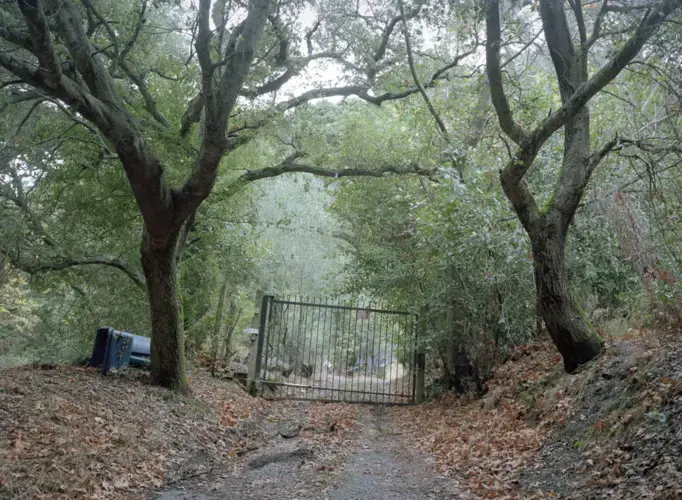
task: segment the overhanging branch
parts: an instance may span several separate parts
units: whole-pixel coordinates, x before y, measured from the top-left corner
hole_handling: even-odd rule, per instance
[[[65,258],[61,260],[45,263],[40,263],[29,266],[23,270],[32,274],[46,272],[62,270],[76,266],[101,265],[112,267],[118,269],[124,273],[142,290],[146,290],[146,284],[144,276],[139,272],[134,269],[125,261],[114,256],[102,255],[77,258]]]
[[[355,177],[367,177],[382,178],[389,174],[400,175],[414,174],[431,177],[436,174],[437,169],[427,169],[414,162],[404,166],[389,165],[377,168],[353,168],[329,169],[312,165],[298,163],[295,161],[303,155],[297,152],[289,156],[278,165],[261,169],[248,171],[237,178],[228,185],[223,195],[229,197],[235,194],[251,182],[279,176],[291,173],[306,173],[322,177],[332,178]]]
[[[101,255],[75,258],[71,257],[67,257],[59,258],[53,261],[46,262],[28,263],[14,257],[10,252],[3,248],[0,248],[0,252],[8,257],[14,266],[23,271],[29,274],[37,274],[62,270],[78,266],[101,265],[115,268],[121,271],[132,280],[137,287],[146,291],[146,284],[144,276],[127,262],[117,257],[108,255]]]

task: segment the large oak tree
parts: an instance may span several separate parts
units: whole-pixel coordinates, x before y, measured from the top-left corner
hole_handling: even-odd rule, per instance
[[[594,170],[609,152],[622,147],[622,140],[614,136],[594,150],[591,145],[589,102],[621,73],[672,14],[682,4],[681,0],[665,0],[658,2],[583,2],[579,0],[540,0],[538,13],[553,66],[561,100],[561,107],[548,113],[547,117],[529,130],[515,119],[513,110],[507,97],[500,59],[502,41],[503,11],[500,0],[488,0],[486,14],[487,35],[486,52],[487,72],[493,104],[503,133],[516,144],[516,149],[499,175],[503,189],[531,240],[539,310],[547,329],[563,358],[565,368],[569,373],[601,353],[602,345],[596,332],[591,329],[571,294],[565,264],[565,245],[568,231]],[[553,194],[545,207],[539,206],[525,178],[536,157],[549,138],[562,130],[564,138],[563,159]],[[602,27],[615,16],[620,16],[618,32],[629,34],[624,44],[610,55],[601,66],[590,72],[591,52],[608,33]],[[584,9],[598,5],[590,23]],[[636,24],[632,24],[631,15],[637,18]]]
[[[404,56],[403,45],[396,32],[402,18],[411,19],[419,15],[424,3],[419,1],[402,16],[397,5],[379,4],[371,13],[358,11],[358,6],[333,3],[316,6],[317,20],[307,28],[296,22],[308,3],[264,0],[233,2],[202,0],[185,14],[192,19],[188,30],[173,25],[159,26],[147,22],[152,10],[166,7],[167,2],[96,3],[89,0],[20,0],[0,4],[0,88],[11,91],[15,103],[35,102],[29,113],[42,103],[60,111],[77,125],[93,133],[105,156],[116,158],[122,166],[143,219],[141,251],[142,277],[135,265],[110,255],[75,255],[71,252],[51,261],[26,262],[2,244],[0,251],[11,258],[14,265],[34,274],[85,265],[103,265],[118,269],[147,291],[152,323],[152,378],[155,383],[182,391],[187,389],[183,335],[175,271],[200,205],[213,190],[223,157],[249,139],[249,133],[285,111],[315,99],[333,96],[355,96],[374,105],[419,93],[416,85],[405,85],[399,89],[382,87],[381,78]],[[332,177],[430,172],[411,162],[367,168],[352,167],[330,170],[315,164],[300,162],[306,152],[295,150],[273,167],[243,172],[226,187],[222,196],[230,196],[251,182],[291,172],[301,172]],[[187,58],[181,79],[144,64],[145,53],[144,40],[160,40],[178,33],[191,41],[190,55],[176,54],[175,59]],[[288,99],[274,99],[276,93],[320,59],[334,61],[342,70],[341,86],[309,88]],[[179,95],[187,95],[188,78],[196,90],[181,118],[168,119],[162,99],[178,99],[168,88],[177,88]],[[173,146],[182,152],[175,157],[149,138],[155,134],[176,135]],[[462,59],[456,56],[451,62],[445,61],[421,87],[430,88]],[[17,185],[2,192],[25,213],[29,208]],[[188,156],[191,166],[181,183],[169,181],[169,171],[177,179]],[[154,78],[168,79],[164,95],[155,95]],[[59,243],[37,235],[56,252]],[[10,173],[16,165],[11,158],[6,163]],[[35,219],[37,231],[45,228]]]

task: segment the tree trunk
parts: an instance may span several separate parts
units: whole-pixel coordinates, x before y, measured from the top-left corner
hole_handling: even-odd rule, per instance
[[[227,356],[231,351],[231,341],[234,330],[235,330],[241,314],[241,309],[237,310],[237,305],[233,296],[230,300],[230,304],[228,312],[229,320],[226,337],[225,338],[225,355]]]
[[[560,229],[553,224],[542,224],[543,227],[531,235],[534,261],[535,278],[538,290],[538,306],[547,330],[562,356],[566,372],[571,373],[579,366],[589,361],[601,353],[602,346],[599,337],[588,325],[580,308],[571,295],[564,260],[564,248],[565,238]]]
[[[215,376],[215,367],[220,349],[220,341],[221,339],[220,334],[222,326],[224,305],[228,283],[226,279],[222,285],[220,291],[218,304],[214,324],[212,340],[211,376]]]
[[[588,102],[618,75],[638,53],[669,15],[679,7],[679,2],[674,0],[662,2],[648,11],[630,37],[591,78],[588,71],[589,48],[600,35],[597,23],[588,40],[581,2],[569,2],[572,8],[566,9],[563,0],[539,0],[539,11],[545,39],[554,68],[562,102],[561,110],[549,113],[545,119],[529,132],[515,119],[505,92],[500,61],[500,49],[503,44],[500,5],[499,0],[489,0],[486,7],[486,70],[490,86],[490,95],[502,130],[519,147],[499,174],[503,189],[531,239],[534,255],[534,266],[539,308],[547,329],[563,357],[566,371],[570,372],[598,355],[602,348],[600,339],[589,327],[578,306],[570,295],[564,261],[565,236],[593,172],[601,160],[616,146],[618,141],[610,141],[593,153],[590,147],[590,119]],[[564,152],[562,166],[553,194],[545,209],[540,209],[525,177],[543,146],[560,128],[564,128]],[[566,11],[573,11],[576,24],[569,24]]]
[[[176,281],[175,256],[175,246],[177,234],[162,243],[153,240],[145,231],[142,241],[141,252],[141,260],[147,284],[152,330],[151,353],[151,377],[152,383],[180,392],[187,392],[189,388],[186,372],[184,333],[180,319],[180,307]]]

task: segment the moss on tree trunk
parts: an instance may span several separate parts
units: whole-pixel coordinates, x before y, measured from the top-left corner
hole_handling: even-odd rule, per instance
[[[145,232],[142,243],[141,252],[143,270],[146,278],[152,328],[151,355],[151,375],[152,383],[180,392],[188,392],[189,388],[186,371],[184,333],[180,316],[180,306],[177,288],[174,252],[177,236],[161,243],[153,241]]]
[[[570,374],[578,367],[599,355],[602,349],[600,338],[591,328],[580,308],[571,295],[564,260],[564,238],[561,234],[561,230],[545,226],[545,230],[531,235],[534,261],[534,269],[538,295],[538,306],[548,332],[563,358],[565,370]]]

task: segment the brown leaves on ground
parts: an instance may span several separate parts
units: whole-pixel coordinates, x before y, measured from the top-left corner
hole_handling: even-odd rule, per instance
[[[159,487],[198,457],[205,461],[217,461],[234,457],[234,450],[249,447],[234,429],[239,422],[262,418],[264,412],[277,413],[277,405],[249,396],[232,384],[218,381],[200,372],[194,373],[192,379],[193,396],[185,397],[147,384],[147,374],[101,377],[96,370],[71,367],[40,369],[25,367],[0,372],[0,497],[22,495],[27,498],[141,498],[140,492]]]
[[[448,394],[434,401],[419,406],[394,409],[395,415],[414,436],[420,447],[435,454],[439,471],[444,473],[463,475],[472,491],[485,498],[503,498],[511,495],[519,472],[532,462],[548,432],[548,428],[528,421],[528,404],[517,400],[524,384],[538,381],[557,365],[559,361],[552,346],[547,343],[521,348],[511,356],[514,360],[499,367],[494,377],[488,384],[488,398],[494,399],[491,409],[484,409],[485,401]]]
[[[525,474],[529,489],[544,498],[549,488],[577,498],[682,498],[682,350],[679,346],[679,333],[632,329],[626,336],[608,342],[605,355],[576,376],[563,378],[572,382],[574,397],[572,415],[566,426],[556,426],[543,448],[544,460],[537,469]]]
[[[132,370],[124,374],[102,377],[96,370],[73,367],[50,367],[43,369],[25,367],[0,372],[0,498],[18,496],[41,499],[78,498],[98,499],[145,498],[145,493],[166,484],[201,475],[263,445],[268,440],[278,435],[269,428],[279,425],[300,425],[301,438],[312,447],[333,451],[350,438],[350,432],[355,426],[355,406],[343,404],[308,404],[292,401],[270,401],[249,396],[236,384],[215,379],[197,368],[191,375],[192,396],[182,396],[148,384],[148,374]],[[320,460],[324,461],[327,452],[320,452]],[[328,466],[321,462],[322,471]]]
[[[488,383],[484,399],[447,395],[421,406],[393,408],[394,425],[402,427],[402,439],[434,454],[440,472],[465,477],[470,490],[482,498],[551,498],[563,493],[580,499],[584,493],[622,498],[667,498],[664,494],[682,495],[682,354],[677,337],[665,340],[649,331],[633,331],[624,338],[608,341],[604,355],[574,375],[563,375],[561,361],[550,342],[519,348]],[[28,498],[139,498],[153,488],[203,474],[267,443],[298,441],[316,457],[308,466],[317,471],[336,470],[344,454],[350,452],[363,410],[356,405],[268,401],[248,396],[234,383],[217,380],[198,370],[192,376],[193,396],[181,396],[147,384],[147,375],[133,371],[125,375],[102,377],[94,370],[60,367],[41,369],[27,367],[0,372],[0,497],[23,495]]]
[[[313,403],[305,411],[306,419],[301,431],[302,442],[315,451],[313,465],[316,470],[323,471],[332,471],[337,470],[338,465],[348,454],[353,452],[352,442],[359,427],[358,418],[358,405],[339,403]]]
[[[606,340],[605,354],[572,376],[563,373],[561,360],[552,344],[545,342],[517,349],[487,384],[488,391],[482,399],[447,395],[421,406],[395,409],[394,416],[412,436],[419,447],[435,454],[439,470],[450,475],[464,476],[470,489],[482,498],[553,498],[567,496],[574,498],[682,498],[682,354],[677,337],[667,338],[661,333],[642,329],[629,331],[625,337]]]

